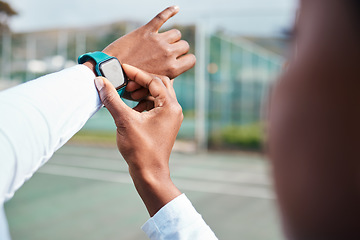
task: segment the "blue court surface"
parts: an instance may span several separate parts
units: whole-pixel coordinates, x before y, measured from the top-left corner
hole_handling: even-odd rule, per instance
[[[5,210],[8,218],[12,239],[40,240],[57,239],[110,239],[141,240],[147,238],[140,228],[148,218],[146,209],[137,193],[127,172],[127,165],[115,147],[93,147],[67,144],[57,152],[49,162],[45,165],[15,194],[14,198],[5,204]],[[220,239],[259,240],[276,240],[283,239],[280,227],[275,198],[269,178],[269,167],[264,158],[256,154],[222,153],[212,153],[195,154],[174,152],[171,157],[171,165],[172,177],[179,189],[187,195],[196,208]]]

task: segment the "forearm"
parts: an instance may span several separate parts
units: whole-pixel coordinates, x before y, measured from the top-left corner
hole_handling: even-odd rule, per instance
[[[48,75],[13,88],[0,93],[0,107],[2,114],[0,121],[0,140],[7,143],[0,146],[0,151],[5,157],[0,159],[1,163],[0,174],[0,194],[1,202],[11,197],[18,188],[42,165],[51,157],[54,152],[70,139],[101,106],[97,91],[96,91],[93,80],[95,76],[87,67],[81,65]]]
[[[208,239],[206,240],[217,239],[215,235],[210,228],[205,222],[199,213],[195,209],[185,195],[180,192],[171,180],[168,167],[157,167],[155,171],[148,172],[146,168],[145,171],[134,170],[130,168],[130,173],[134,182],[134,184],[148,211],[151,217],[144,225],[142,228],[149,238],[153,240],[163,239],[180,240],[190,239],[194,240]]]
[[[205,222],[199,213],[195,209],[185,195],[181,193],[171,180],[168,166],[165,163],[165,166],[159,165],[151,170],[151,168],[140,169],[130,165],[129,170],[135,186],[147,209],[151,217],[144,225],[142,228],[149,238],[153,240],[163,239],[180,240],[190,239],[195,240],[200,240],[205,239],[209,240],[213,239],[217,239],[215,235],[210,228]]]
[[[181,194],[181,193],[173,183],[170,177],[170,174],[167,168],[162,169],[157,167],[156,171],[149,172],[151,171],[137,169],[135,170],[130,167],[129,170],[135,186],[147,209],[151,217],[160,209],[172,200]]]
[[[170,78],[163,76],[156,76],[131,66],[124,64],[123,69],[129,78],[148,90],[153,99],[152,102],[140,102],[135,110],[130,108],[121,100],[109,81],[103,78],[97,78],[95,81],[100,97],[114,119],[117,129],[117,144],[120,152],[128,165],[130,174],[137,190],[152,217],[149,221],[145,231],[151,239],[216,239],[215,236],[190,203],[185,204],[186,210],[181,203],[177,204],[180,192],[170,179],[169,160],[175,140],[183,119],[182,109],[178,102]]]

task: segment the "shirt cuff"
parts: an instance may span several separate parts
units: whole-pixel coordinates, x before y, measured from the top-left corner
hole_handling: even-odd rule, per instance
[[[150,239],[216,239],[216,238],[212,231],[206,224],[199,213],[195,209],[184,193],[174,199],[163,207],[151,218],[142,226],[142,229],[147,235]],[[208,236],[205,238],[198,238],[201,237]]]

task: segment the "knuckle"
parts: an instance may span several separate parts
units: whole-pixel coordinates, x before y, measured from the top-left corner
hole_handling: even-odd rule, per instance
[[[178,114],[183,117],[183,111],[181,106],[178,102],[177,107],[178,105]]]
[[[181,40],[183,45],[184,45],[184,48],[187,49],[187,52],[190,48],[190,46],[188,42],[184,40]]]
[[[158,84],[162,83],[162,81],[159,77],[155,76],[154,76],[152,80],[153,83]]]
[[[177,103],[177,106],[175,110],[175,112],[177,119],[181,120],[182,121],[184,117],[183,113],[182,108],[179,103],[178,105]]]
[[[182,36],[182,35],[181,31],[177,29],[173,29],[174,35],[178,38],[180,39]]]
[[[157,42],[161,42],[162,40],[159,34],[151,32],[150,34],[149,32],[149,37],[150,37],[152,41]]]
[[[164,46],[163,51],[164,49],[164,55],[166,58],[170,58],[173,54],[173,48],[172,50],[171,46]]]
[[[162,82],[161,78],[157,76],[154,76],[153,79],[154,82],[158,83]]]
[[[167,76],[159,76],[159,77],[161,80],[166,82],[170,80],[169,79]]]
[[[161,79],[164,84],[166,87],[171,86],[170,78],[166,76],[161,76]]]
[[[143,31],[139,33],[139,38],[142,39],[151,39],[152,37],[152,32],[147,31]]]
[[[167,72],[168,73],[167,76],[171,78],[173,77],[171,76],[175,76],[178,70],[178,65],[174,62],[172,63],[170,63],[168,67]]]
[[[167,12],[171,13],[175,12],[175,8],[172,6],[168,7],[162,12]]]
[[[171,106],[171,111],[175,116],[180,117],[181,117],[182,113],[182,108],[180,104],[175,100],[174,100],[173,104]]]
[[[162,13],[157,14],[155,18],[160,21],[162,22],[166,21],[166,17],[164,12],[160,12]]]
[[[164,81],[166,84],[170,84],[171,82],[169,77],[165,76],[163,76]]]

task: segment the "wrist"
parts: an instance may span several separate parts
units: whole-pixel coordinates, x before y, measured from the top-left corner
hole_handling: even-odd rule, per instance
[[[161,171],[162,170],[148,172],[129,169],[132,178],[136,189],[143,201],[151,217],[156,214],[157,211],[181,194],[170,178],[170,174],[168,169]]]
[[[86,66],[96,75],[95,67],[96,65],[95,61],[91,59],[91,60],[88,61],[82,64],[85,66]]]
[[[115,48],[111,46],[109,46],[104,49],[101,51],[109,55],[110,56],[116,57],[121,63],[127,63],[125,62],[124,61],[124,57],[125,59],[124,55],[125,55],[123,50],[121,49]],[[117,41],[119,41],[118,39]]]
[[[141,187],[143,186],[147,188],[145,189],[154,189],[154,190],[163,188],[162,187],[162,186],[171,185],[172,181],[170,177],[170,173],[168,168],[162,168],[160,167],[155,170],[151,170],[135,168],[129,167],[129,169],[130,175],[136,187],[137,186]]]

